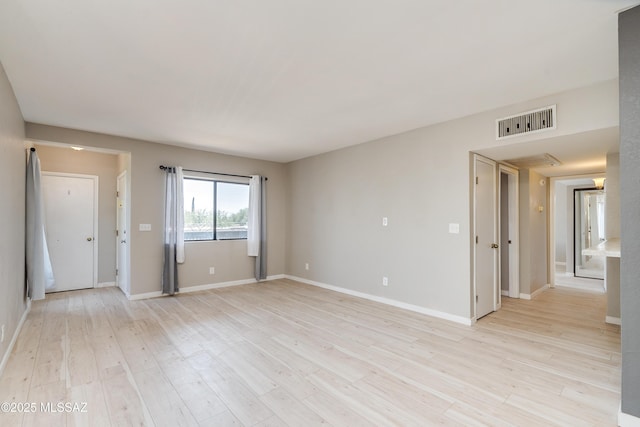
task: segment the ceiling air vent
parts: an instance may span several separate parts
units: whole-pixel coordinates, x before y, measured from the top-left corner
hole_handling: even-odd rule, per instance
[[[556,129],[556,105],[547,107],[496,120],[496,130],[497,140],[499,140],[515,136],[537,132],[545,130]]]

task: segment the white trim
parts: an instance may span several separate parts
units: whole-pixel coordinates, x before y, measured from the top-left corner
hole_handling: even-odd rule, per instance
[[[560,261],[556,261],[555,264],[557,266],[566,266],[567,263],[565,262]]]
[[[223,282],[208,284],[192,286],[178,289],[181,294],[206,290],[250,284],[263,283],[264,281],[259,282],[253,278],[251,279],[246,279],[234,281]],[[160,291],[156,291],[152,292],[140,294],[127,295],[127,298],[132,301],[167,296]],[[267,276],[266,281],[282,279],[286,277],[284,274]]]
[[[640,427],[640,418],[637,417],[632,415],[628,414],[622,412],[620,406],[618,413],[618,426],[623,427]]]
[[[523,299],[527,300],[531,300],[535,298],[541,293],[545,291],[551,287],[550,284],[546,284],[532,293],[528,294],[520,293],[520,298]]]
[[[607,323],[617,325],[621,325],[621,319],[620,317],[606,316],[605,321]]]
[[[507,290],[501,290],[501,295],[503,296],[507,296],[508,298],[509,294],[509,291]]]
[[[125,295],[129,296],[131,287],[130,260],[131,238],[132,236],[130,224],[130,192],[129,175],[126,168],[116,177],[116,188],[117,192],[116,201],[118,205],[119,193],[125,191],[124,205],[125,213],[124,218],[121,218],[124,224],[120,224],[117,220],[119,215],[119,205],[116,206],[116,226],[119,233],[115,236],[116,252],[116,269],[118,270],[115,285],[122,290]],[[124,270],[120,264],[120,253],[123,249],[125,252],[124,256],[125,266]],[[127,289],[123,289],[121,285],[121,279],[123,276]],[[125,240],[125,248],[121,249],[121,239]],[[124,189],[120,188],[120,183],[123,179]],[[120,235],[119,230],[123,230],[122,236]]]
[[[464,317],[422,307],[383,297],[373,295],[323,283],[310,280],[290,275],[285,275],[285,278],[307,284],[353,296],[377,302],[434,317],[462,324],[469,326],[476,322],[474,319]]]
[[[31,308],[31,301],[29,298],[27,301],[27,306],[19,322],[11,340],[4,355],[0,364],[0,377],[1,377],[8,362],[10,356],[12,352],[18,337],[29,313]]]
[[[116,283],[114,282],[100,282],[96,285],[96,288],[115,287],[116,285]]]

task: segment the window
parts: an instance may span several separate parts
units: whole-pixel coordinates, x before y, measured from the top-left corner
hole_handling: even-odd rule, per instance
[[[248,184],[191,178],[184,178],[184,185],[184,237],[184,241],[221,240],[247,239],[247,232],[249,191]]]

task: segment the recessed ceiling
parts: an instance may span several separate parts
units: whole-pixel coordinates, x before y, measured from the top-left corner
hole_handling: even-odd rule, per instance
[[[284,0],[162,0],[59,1],[41,0],[3,0],[0,4],[0,59],[9,77],[26,121],[113,134],[270,160],[285,162],[424,126],[617,77],[617,11],[637,3],[629,0],[538,0],[534,3],[497,0],[397,0],[393,1],[337,0],[310,1]]]
[[[550,167],[556,167],[562,164],[558,159],[548,153],[524,157],[520,157],[513,159],[508,159],[504,161],[519,168],[524,168],[529,169],[533,168]]]
[[[509,159],[538,156],[547,152],[562,163],[556,166],[544,165],[530,167],[531,169],[545,176],[552,177],[573,176],[571,175],[602,173],[606,170],[606,154],[619,152],[619,127],[613,127],[581,133],[491,148],[477,151],[478,153],[497,161],[503,161],[508,162]]]

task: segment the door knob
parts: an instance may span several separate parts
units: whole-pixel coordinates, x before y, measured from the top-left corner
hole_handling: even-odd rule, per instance
[[[495,249],[499,247],[499,245],[494,243],[490,245],[490,247]]]
[[[126,240],[121,240],[120,244],[121,243],[123,244],[126,243]]]
[[[90,242],[94,239],[91,237],[87,237],[86,240]]]

